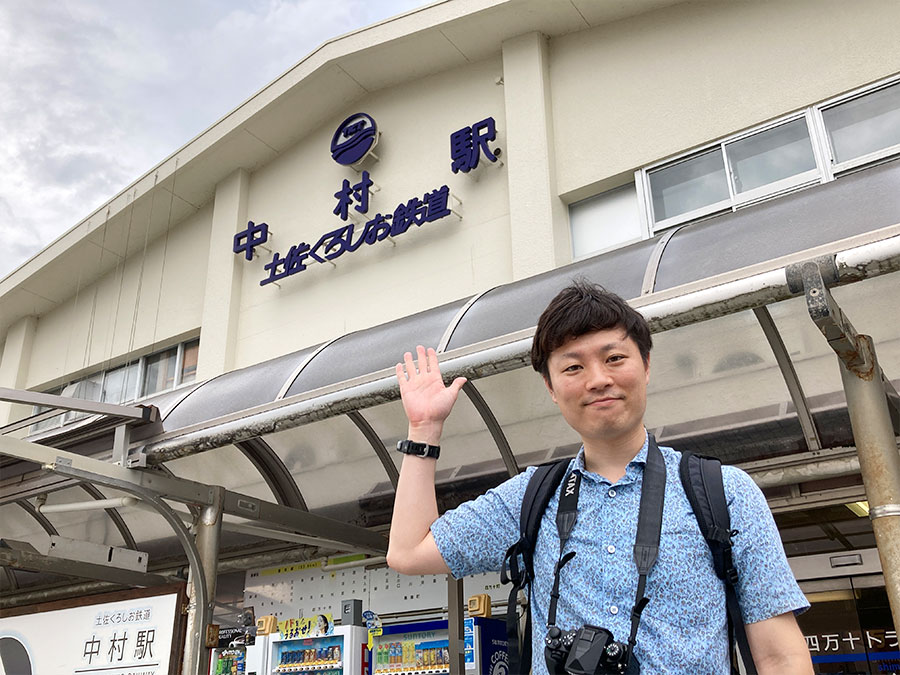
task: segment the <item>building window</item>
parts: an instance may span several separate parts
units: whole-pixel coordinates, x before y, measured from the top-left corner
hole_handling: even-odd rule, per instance
[[[643,180],[649,198],[646,204],[654,231],[719,212],[736,209],[762,199],[823,181],[825,175],[817,159],[810,131],[809,112],[787,118],[730,138],[662,165],[639,171],[638,179]]]
[[[590,198],[574,203],[569,208],[573,255],[576,259],[641,240],[646,234],[641,223],[635,184],[630,183]]]
[[[142,397],[168,390],[195,381],[199,349],[199,339],[195,339],[144,357],[136,361],[105,371],[101,371],[47,392],[79,399],[117,404],[129,404]],[[30,426],[31,434],[88,417],[88,413],[68,411]],[[34,415],[51,409],[37,406],[32,410]]]
[[[176,369],[176,364],[178,353],[178,347],[146,357],[143,380],[141,390],[141,395],[146,396],[175,387]]]
[[[199,339],[183,344],[182,361],[180,372],[180,383],[185,384],[193,382],[196,378],[198,358],[199,354]]]
[[[663,223],[685,214],[693,214],[723,208],[728,205],[730,197],[721,148],[716,148],[648,172],[649,184],[654,217],[653,223]]]
[[[796,176],[802,176],[808,172],[816,172],[817,168],[806,120],[801,118],[777,126],[773,128],[724,145],[724,150],[727,157],[735,195],[744,195],[764,187],[768,187]]]
[[[130,402],[137,398],[137,385],[140,366],[140,362],[134,362],[106,372],[104,380],[102,401],[117,404]]]
[[[824,104],[819,108],[833,170],[837,172],[847,169],[900,152],[900,82],[895,82],[871,91],[864,91]]]
[[[635,174],[640,215],[649,224],[647,237],[666,228],[719,213],[740,208],[833,179],[841,173],[900,154],[900,76],[795,112],[775,121],[738,133],[667,161],[639,169]]]

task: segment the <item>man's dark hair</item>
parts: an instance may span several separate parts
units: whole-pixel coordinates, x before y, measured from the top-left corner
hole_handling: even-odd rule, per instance
[[[591,332],[621,327],[625,330],[627,336],[634,339],[645,365],[648,361],[652,343],[649,327],[643,316],[631,307],[619,296],[605,290],[600,286],[579,278],[561,291],[549,304],[540,316],[534,337],[531,353],[532,367],[549,381],[548,359],[552,352],[570,340]]]

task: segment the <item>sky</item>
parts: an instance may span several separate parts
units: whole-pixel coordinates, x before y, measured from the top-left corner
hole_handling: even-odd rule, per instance
[[[326,40],[428,3],[421,0],[0,0],[0,280],[150,169],[308,55]]]

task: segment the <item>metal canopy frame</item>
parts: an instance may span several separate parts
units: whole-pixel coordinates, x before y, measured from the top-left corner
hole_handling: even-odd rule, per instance
[[[384,444],[361,411],[399,398],[392,368],[317,389],[150,438],[141,446],[129,443],[128,425],[159,420],[156,408],[135,409],[0,388],[0,399],[112,416],[123,423],[116,430],[113,457],[120,465],[11,438],[12,424],[0,429],[0,453],[39,465],[65,480],[51,485],[53,490],[79,482],[96,499],[103,495],[92,485],[106,485],[137,496],[163,515],[181,543],[191,566],[193,618],[186,661],[196,664],[204,657],[200,634],[207,621],[211,600],[201,555],[181,519],[162,499],[170,499],[187,504],[197,516],[198,507],[206,512],[221,499],[221,512],[261,523],[236,526],[244,532],[312,545],[384,554],[387,540],[377,532],[309,513],[296,481],[265,439],[265,435],[340,415],[347,415],[380,461],[391,486],[396,489],[397,469]],[[794,255],[682,287],[653,293],[651,279],[644,285],[645,294],[632,302],[646,317],[654,333],[745,310],[752,310],[769,344],[795,408],[809,453],[827,453],[817,458],[817,475],[845,475],[859,471],[859,462],[848,456],[833,456],[824,449],[807,400],[788,353],[766,305],[805,293],[795,270],[811,261],[830,270],[829,285],[851,282],[900,270],[900,225],[883,231],[881,238],[859,237],[827,247],[824,256]],[[448,379],[463,375],[471,380],[463,387],[494,442],[510,476],[521,470],[500,424],[472,380],[527,366],[533,327],[442,353],[442,370]],[[162,469],[168,460],[233,443],[252,463],[274,494],[277,503],[171,476],[164,472],[125,467],[144,464]],[[807,477],[804,466],[784,471],[774,465],[758,470],[759,482],[775,485]],[[900,417],[897,394],[880,372],[895,425]],[[18,503],[49,532],[54,526],[21,496]],[[125,540],[134,547],[134,539],[118,512],[107,510]],[[22,568],[22,556],[0,559],[0,564]],[[472,306],[476,296],[458,313],[455,322]],[[16,577],[5,567],[12,586]],[[28,418],[32,424],[41,414]]]

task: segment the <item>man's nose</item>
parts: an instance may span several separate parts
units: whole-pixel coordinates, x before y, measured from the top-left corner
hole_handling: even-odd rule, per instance
[[[601,364],[587,367],[587,373],[588,377],[585,385],[590,389],[602,389],[606,388],[612,384],[612,379],[609,370]]]

